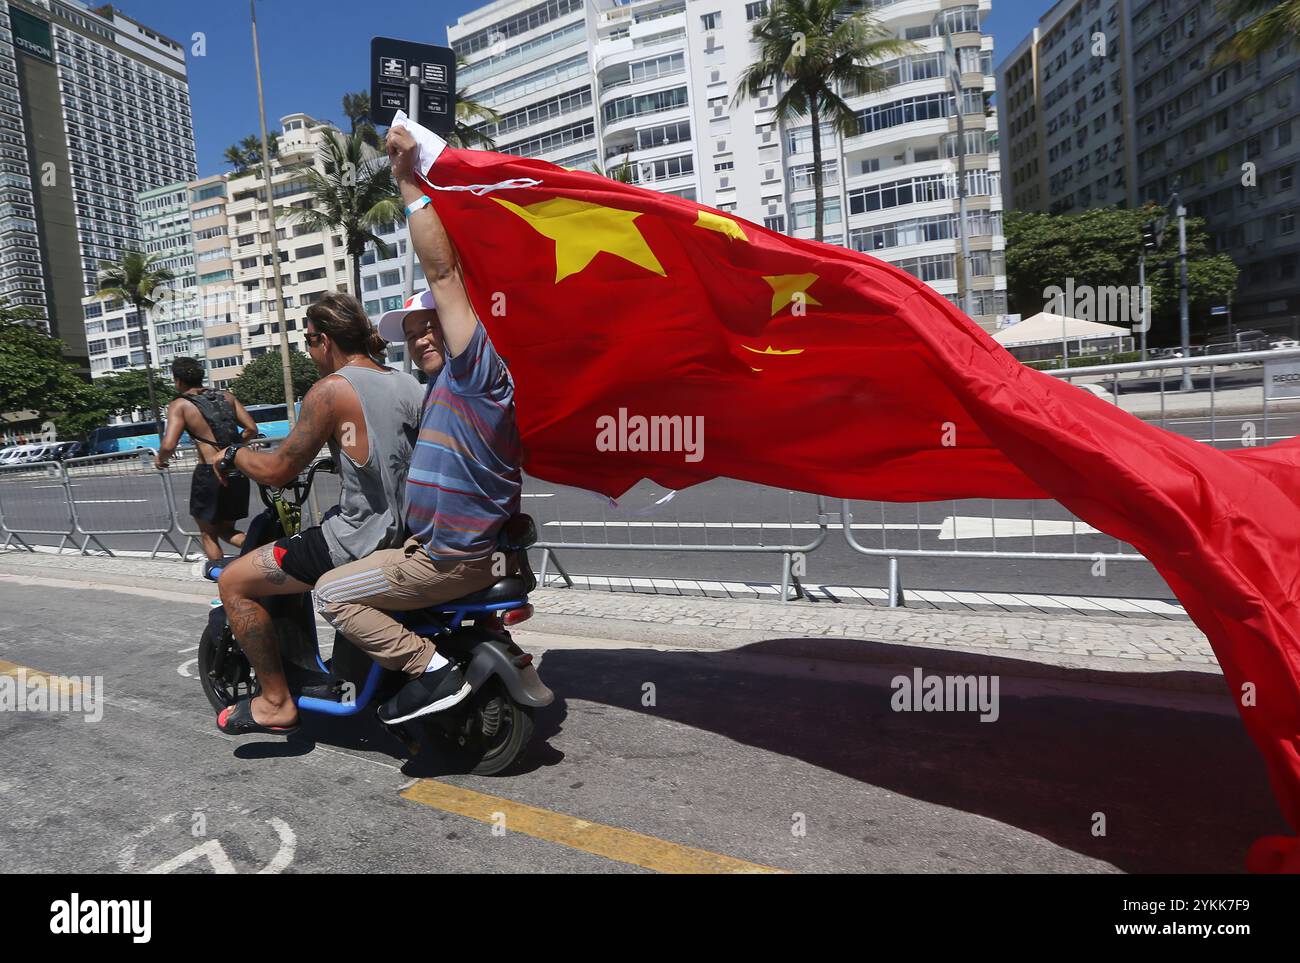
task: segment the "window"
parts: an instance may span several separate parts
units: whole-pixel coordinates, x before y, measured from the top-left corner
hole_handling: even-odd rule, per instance
[[[785,215],[773,215],[771,216],[765,216],[763,222],[764,227],[770,230],[780,233],[784,233],[785,229]]]
[[[1295,216],[1294,212],[1286,212],[1278,216],[1278,234],[1281,236],[1289,236],[1295,232]]]
[[[326,275],[326,271],[323,267],[309,271],[297,273],[297,282],[300,283],[323,279]]]
[[[383,271],[379,276],[381,286],[394,286],[402,283],[402,273],[397,270]]]
[[[758,2],[751,2],[746,4],[745,9],[746,21],[750,22],[766,15],[768,11],[768,7],[767,0],[758,0]]]
[[[719,28],[721,20],[721,12],[713,12],[701,16],[702,29],[706,31],[714,31]]]
[[[1290,191],[1293,185],[1293,167],[1289,165],[1278,169],[1277,174],[1277,189],[1279,192]]]
[[[815,199],[793,203],[790,207],[791,222],[794,229],[814,228],[815,206]],[[831,225],[840,223],[841,213],[839,198],[826,198],[823,221],[823,225]]]
[[[325,252],[323,244],[317,244],[297,249],[294,253],[295,259],[303,259],[321,255]]]

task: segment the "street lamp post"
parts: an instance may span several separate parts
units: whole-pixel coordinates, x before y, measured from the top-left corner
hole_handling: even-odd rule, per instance
[[[255,7],[255,0],[250,0],[250,12],[259,112],[263,172],[270,230],[270,242],[275,290],[275,301],[278,323],[287,420],[291,429],[296,421],[294,406],[294,395],[287,324],[284,309],[283,288],[280,264],[272,181],[272,169],[270,161]]]

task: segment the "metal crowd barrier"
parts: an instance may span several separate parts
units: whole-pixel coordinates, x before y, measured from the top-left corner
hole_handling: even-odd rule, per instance
[[[57,460],[13,466],[0,466],[0,535],[5,536],[0,550],[6,550],[16,541],[19,546],[31,552],[36,550],[23,536],[59,536],[58,551],[74,538],[75,528],[71,490],[62,465]],[[48,490],[59,492],[57,498],[51,500],[35,493]]]
[[[1008,511],[1028,517],[999,516],[998,500],[986,499],[907,504],[878,502],[865,513],[855,514],[852,499],[842,501],[841,524],[846,543],[858,554],[888,558],[888,605],[895,608],[904,604],[899,558],[913,557],[1089,561],[1137,561],[1145,558],[1131,547],[1086,525],[1056,502],[1035,500],[1003,501]],[[999,548],[998,522],[1003,523],[1002,539],[1029,543],[1029,551]],[[1039,550],[1039,541],[1057,543],[1064,538],[1070,538],[1070,550]],[[864,545],[858,533],[873,530],[879,533],[879,545]],[[989,548],[962,548],[961,541],[991,543]],[[988,505],[987,517],[978,511],[975,506]],[[951,548],[941,545],[944,541],[951,541]],[[871,522],[854,520],[869,517]]]
[[[568,587],[574,582],[558,557],[558,551],[653,551],[660,550],[781,555],[782,599],[788,599],[792,585],[798,598],[803,592],[793,564],[795,556],[813,553],[827,538],[829,521],[823,496],[746,484],[753,497],[744,500],[746,519],[735,518],[737,499],[733,493],[727,495],[731,518],[723,521],[707,508],[711,482],[671,494],[644,505],[633,489],[618,506],[602,496],[584,492],[586,511],[565,510],[566,519],[548,518],[546,504],[526,504],[526,509],[537,521],[541,538],[534,546],[542,551],[538,583],[545,587],[551,564]]]
[[[1078,380],[1108,392],[1111,402],[1165,427],[1181,414],[1189,420],[1208,421],[1208,436],[1197,439],[1216,447],[1223,443],[1243,441],[1240,436],[1220,435],[1220,422],[1229,418],[1238,423],[1245,417],[1257,414],[1262,423],[1257,433],[1252,430],[1251,443],[1264,444],[1292,436],[1288,434],[1270,435],[1270,419],[1282,408],[1293,411],[1300,408],[1300,388],[1290,397],[1270,394],[1268,380],[1271,375],[1300,385],[1300,380],[1285,368],[1300,370],[1300,348],[1202,356],[1190,359],[1166,358],[1107,365],[1086,366],[1045,370],[1045,374],[1074,383]],[[1206,398],[1203,410],[1179,403],[1180,398],[1194,398],[1200,394]],[[1188,393],[1181,391],[1184,371],[1194,384],[1207,389]],[[1234,392],[1235,406],[1222,401],[1219,392]],[[1123,395],[1129,404],[1120,402]]]
[[[114,554],[102,541],[102,537],[136,535],[157,536],[149,557],[155,557],[165,541],[184,559],[184,553],[172,537],[175,515],[170,488],[165,473],[153,467],[157,452],[152,449],[139,449],[135,451],[68,459],[63,462],[64,472],[71,493],[70,502],[75,532],[85,537],[80,549],[84,555],[92,541],[108,555]],[[149,489],[156,489],[161,496],[161,504],[149,496]],[[122,497],[123,480],[128,480],[132,490]]]

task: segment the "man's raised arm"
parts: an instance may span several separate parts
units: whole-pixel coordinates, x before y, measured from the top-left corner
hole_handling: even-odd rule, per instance
[[[423,208],[408,216],[409,237],[427,280],[436,303],[445,345],[451,356],[458,356],[467,348],[479,322],[468,297],[455,248],[433,206],[427,203]],[[393,127],[388,131],[386,144],[394,176],[405,204],[409,205],[424,197],[414,170],[418,154],[417,144],[410,132],[402,127]]]

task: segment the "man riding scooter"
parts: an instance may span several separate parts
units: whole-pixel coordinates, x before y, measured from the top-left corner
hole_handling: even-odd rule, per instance
[[[387,348],[355,297],[331,292],[307,309],[305,338],[309,354],[323,377],[306,394],[294,429],[276,450],[261,453],[236,444],[224,451],[216,469],[223,477],[233,469],[259,483],[280,487],[295,478],[328,443],[341,480],[340,504],[326,513],[321,525],[247,553],[224,569],[219,578],[220,595],[234,636],[256,673],[261,691],[254,697],[241,699],[218,715],[218,727],[227,734],[270,733],[285,735],[297,730],[298,716],[284,673],[273,620],[258,598],[308,592],[327,571],[403,541],[404,486],[420,415],[423,390],[413,377],[378,364]]]
[[[328,622],[384,668],[405,672],[408,683],[379,709],[379,720],[391,725],[447,709],[465,698],[472,689],[457,666],[437,651],[432,641],[398,622],[387,612],[417,610],[476,592],[512,572],[499,569],[498,538],[507,520],[518,511],[521,494],[521,446],[515,416],[513,381],[471,305],[454,248],[440,219],[416,182],[416,155],[436,146],[436,136],[420,127],[413,130],[427,141],[419,145],[399,119],[386,136],[392,170],[405,202],[411,241],[430,286],[421,298],[381,318],[380,333],[389,340],[405,337],[413,359],[430,378],[406,486],[405,520],[410,536],[400,548],[390,548],[333,571],[317,584],[317,599]]]

